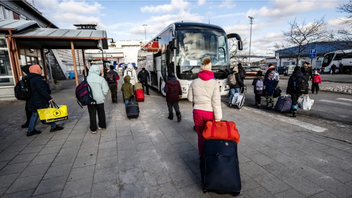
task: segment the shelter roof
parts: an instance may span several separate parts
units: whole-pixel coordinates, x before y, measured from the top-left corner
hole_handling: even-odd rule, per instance
[[[71,49],[71,41],[74,41],[74,49],[100,49],[98,48],[108,49],[107,35],[106,31],[102,30],[84,30],[66,29],[44,28],[33,28],[25,31],[20,32],[16,33],[11,36],[12,38],[16,39],[17,44],[25,45],[29,47],[39,49],[43,48],[50,49]]]
[[[14,20],[4,19],[0,19],[0,31],[5,31],[9,30],[16,31],[20,31],[25,29],[29,27],[39,27],[39,26],[36,21],[26,20]]]

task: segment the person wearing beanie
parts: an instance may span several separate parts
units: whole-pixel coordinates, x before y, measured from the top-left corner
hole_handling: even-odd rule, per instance
[[[220,121],[222,118],[221,99],[219,90],[219,86],[217,82],[214,78],[214,74],[211,70],[212,66],[210,57],[205,57],[202,62],[201,70],[198,74],[198,78],[193,80],[194,81],[190,84],[187,97],[189,101],[193,103],[193,118],[195,126],[195,129],[198,135],[198,145],[199,155],[202,156],[202,147],[205,140],[202,134],[205,127],[206,122],[212,120]]]
[[[273,97],[276,88],[279,83],[279,75],[277,71],[276,72],[275,67],[273,64],[269,64],[267,71],[264,76],[264,86],[266,97],[267,107],[272,108],[274,108],[275,101],[274,100],[274,95]]]
[[[235,97],[234,101],[237,101],[238,95],[240,94],[242,86],[243,87],[244,87],[243,78],[242,80],[241,76],[239,72],[239,68],[238,67],[234,67],[232,73],[234,75],[235,75],[236,83],[237,84],[228,86],[231,88],[230,89],[229,106],[231,106],[235,103],[232,103],[233,99],[233,97]]]
[[[181,121],[181,115],[179,107],[179,99],[182,98],[182,91],[180,83],[176,78],[174,74],[172,73],[171,73],[168,75],[169,79],[166,83],[165,88],[166,98],[169,114],[168,119],[173,120],[173,109],[175,109],[177,119],[177,123]]]
[[[110,70],[107,71],[105,78],[108,84],[109,88],[111,92],[111,95],[112,103],[117,103],[117,95],[118,81],[120,78],[117,72],[114,71],[114,69],[115,69],[113,65],[110,65]]]
[[[314,90],[316,93],[317,94],[318,94],[319,88],[319,83],[323,82],[321,81],[321,77],[317,70],[315,70],[313,75],[312,82],[312,88],[311,90],[314,95]]]
[[[290,77],[288,81],[288,83],[286,91],[286,95],[290,95],[291,96],[292,104],[291,110],[293,118],[294,117],[296,117],[297,113],[297,103],[298,99],[302,93],[299,93],[297,90],[297,85],[298,79],[302,79],[306,81],[307,82],[306,76],[301,72],[301,68],[298,66],[297,65],[294,69],[294,71]],[[308,85],[307,88],[304,94],[308,95]]]
[[[252,85],[254,86],[255,102],[257,107],[260,108],[261,108],[261,97],[263,93],[264,87],[264,77],[262,71],[258,71],[253,80]]]
[[[39,117],[37,110],[40,109],[48,108],[49,106],[49,102],[53,102],[53,98],[50,96],[51,92],[50,88],[48,84],[43,77],[41,67],[36,64],[29,67],[29,72],[30,72],[27,76],[30,82],[31,89],[32,95],[30,99],[28,101],[28,111],[32,111],[32,115],[30,119],[27,132],[27,136],[30,136],[41,133],[41,131],[36,130],[35,127],[37,121]],[[63,129],[63,127],[59,126],[54,122],[50,123],[51,127],[50,132],[53,132],[58,131]]]

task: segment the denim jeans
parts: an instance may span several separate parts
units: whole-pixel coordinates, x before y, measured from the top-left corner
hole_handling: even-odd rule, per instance
[[[132,103],[133,102],[132,99],[128,99],[130,100],[124,100],[125,102],[125,109],[127,109],[127,105],[128,103]]]
[[[32,117],[30,119],[28,127],[28,132],[31,132],[35,130],[35,126],[37,121],[39,117],[38,112],[32,112]],[[50,123],[52,129],[56,127],[56,123],[54,122],[52,123]]]
[[[240,88],[231,88],[230,91],[230,103],[231,103],[233,98],[235,94],[236,93],[240,93]]]

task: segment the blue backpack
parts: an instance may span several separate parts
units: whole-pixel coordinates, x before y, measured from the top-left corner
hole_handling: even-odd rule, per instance
[[[90,104],[94,104],[96,102],[93,97],[91,89],[87,81],[87,77],[85,76],[84,75],[84,79],[76,88],[75,95],[76,93],[77,102],[82,109],[84,105],[85,106]]]

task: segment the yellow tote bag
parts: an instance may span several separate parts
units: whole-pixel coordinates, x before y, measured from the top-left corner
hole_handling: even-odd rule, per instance
[[[58,121],[67,120],[68,118],[67,106],[65,105],[58,105],[54,102],[51,102],[48,108],[43,109],[39,109],[37,110],[39,117],[40,120],[45,124],[54,122]]]

